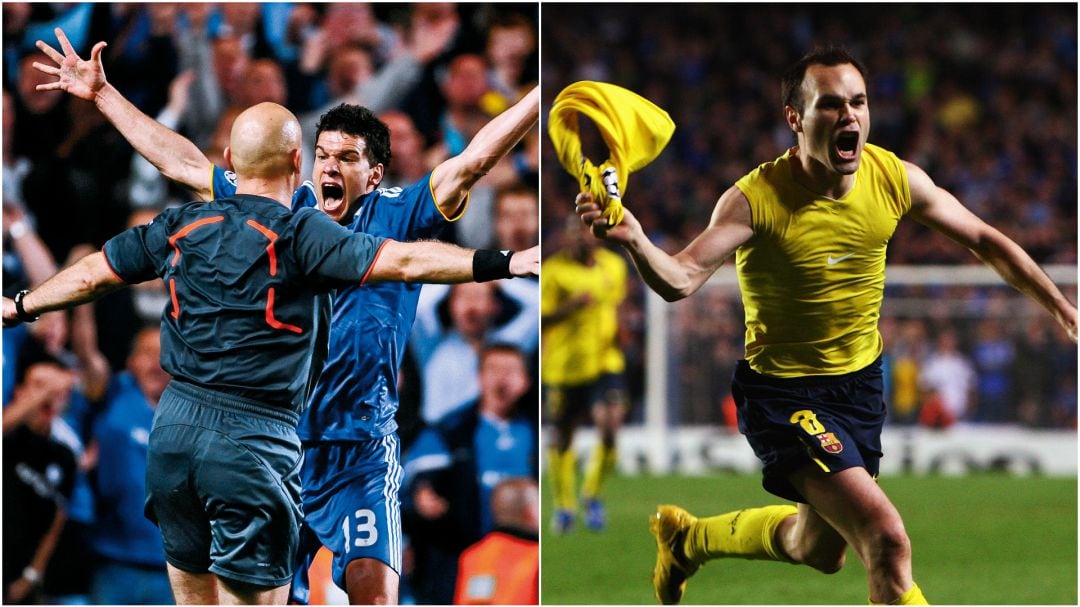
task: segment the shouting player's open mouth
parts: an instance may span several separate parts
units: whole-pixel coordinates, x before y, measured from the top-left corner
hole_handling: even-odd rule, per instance
[[[836,153],[839,158],[844,161],[852,161],[857,159],[859,140],[859,132],[855,131],[846,131],[840,133],[837,137],[835,145]]]
[[[320,185],[322,195],[323,207],[323,211],[332,216],[337,217],[343,209],[342,208],[345,203],[344,196],[344,189],[342,185],[334,182],[324,181]]]

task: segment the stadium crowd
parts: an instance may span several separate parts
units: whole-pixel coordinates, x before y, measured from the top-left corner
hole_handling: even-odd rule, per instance
[[[37,39],[57,47],[53,29],[60,26],[83,58],[97,40],[108,42],[102,58],[110,83],[142,111],[194,141],[209,159],[221,166],[232,120],[245,108],[267,100],[284,105],[301,119],[305,138],[303,175],[310,175],[315,123],[321,113],[343,102],[367,106],[390,127],[393,159],[382,187],[413,183],[442,161],[461,152],[476,131],[537,83],[537,8],[535,4],[318,4],[308,3],[3,4],[3,166],[4,294],[10,296],[54,273],[59,262],[96,248],[125,227],[145,224],[164,208],[193,199],[188,192],[162,178],[89,103],[59,91],[35,91],[50,78],[30,66],[47,58],[34,46]],[[169,603],[160,538],[142,514],[142,475],[153,406],[168,380],[158,365],[157,324],[168,296],[161,283],[112,294],[97,304],[4,331],[4,602],[42,601],[102,604]],[[406,463],[415,437],[445,419],[497,405],[506,420],[535,419],[538,284],[534,279],[424,290],[401,380],[400,434]],[[468,213],[441,239],[471,247],[523,249],[538,243],[537,136],[533,134],[471,191]],[[502,469],[472,460],[475,478],[433,484],[443,499],[483,501],[503,476],[536,476],[535,449],[523,446]],[[402,578],[401,601],[432,602],[409,587],[453,587],[454,568],[417,563],[415,570],[440,580],[415,580],[408,566]],[[503,358],[520,359],[522,375],[508,387],[483,377],[487,348],[495,344]],[[494,528],[489,515],[470,508],[475,521],[452,548],[457,554]],[[9,485],[36,467],[49,470],[39,492],[11,490]],[[413,486],[405,485],[402,500],[411,508]],[[450,513],[461,518],[461,504],[451,504]],[[534,441],[525,430],[515,440]],[[72,479],[54,487],[54,476]]]
[[[675,11],[656,4],[606,10],[601,20],[581,11],[560,15],[559,28],[544,28],[542,72],[545,113],[562,87],[579,80],[611,81],[643,95],[670,113],[678,128],[661,157],[630,178],[625,199],[652,240],[667,251],[676,251],[704,227],[721,191],[757,165],[772,160],[795,142],[780,112],[780,76],[783,69],[817,43],[843,43],[868,66],[872,141],[919,165],[974,212],[1012,237],[1040,264],[1077,264],[1076,7],[1059,5],[996,5],[975,10],[961,5],[845,5],[841,11],[824,10],[825,6],[688,4]],[[894,421],[943,426],[955,421],[1018,422],[1034,426],[1076,427],[1076,349],[1049,319],[1034,314],[1018,323],[1005,287],[888,287],[883,325]],[[679,407],[670,414],[684,423],[717,423],[729,394],[730,370],[742,355],[742,314],[737,293],[721,291],[672,307],[672,356],[674,361],[708,361],[698,365],[676,364]],[[979,264],[962,248],[913,221],[902,221],[888,249],[889,264]],[[572,212],[575,180],[560,169],[543,171],[542,230],[545,256],[556,250],[563,217]],[[635,402],[643,396],[644,288],[634,279],[620,318]],[[930,308],[893,308],[894,299],[922,300],[928,289],[953,301]],[[551,144],[543,146],[543,166],[559,167]],[[1061,286],[1075,302],[1075,284]],[[947,308],[960,306],[959,321]]]

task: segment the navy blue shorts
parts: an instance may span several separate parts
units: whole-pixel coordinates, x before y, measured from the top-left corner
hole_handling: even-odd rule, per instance
[[[738,361],[731,389],[737,407],[739,428],[763,464],[763,487],[772,494],[798,502],[806,501],[790,483],[788,475],[808,464],[815,464],[828,474],[854,467],[863,467],[876,478],[882,454],[880,436],[886,413],[883,395],[881,363],[879,359],[859,371],[837,376],[812,376],[793,378],[772,378],[753,371],[745,360]]]
[[[400,574],[402,566],[402,535],[399,494],[403,473],[400,461],[400,447],[396,433],[375,439],[348,442],[308,443],[304,445],[304,461],[300,472],[305,518],[291,598],[298,603],[307,603],[309,587],[307,571],[319,547],[325,545],[333,554],[332,579],[339,588],[346,589],[345,572],[350,561],[361,558],[369,558],[381,561]]]
[[[576,386],[547,386],[546,390],[549,409],[555,417],[575,416],[587,413],[596,404],[605,404],[614,405],[619,404],[628,405],[629,401],[628,392],[624,375],[620,373],[607,373],[600,376],[593,382]]]
[[[291,581],[302,516],[300,497],[301,445],[296,433],[298,414],[173,380],[164,391],[157,408],[149,441],[145,513],[161,530],[166,560],[179,569],[192,573],[210,572],[227,579],[263,587],[280,587]]]

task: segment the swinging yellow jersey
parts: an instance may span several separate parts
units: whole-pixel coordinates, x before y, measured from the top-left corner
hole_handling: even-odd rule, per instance
[[[736,251],[736,263],[746,318],[745,355],[753,370],[772,377],[843,374],[859,370],[873,362],[882,352],[882,339],[878,329],[885,277],[886,246],[900,219],[912,206],[906,171],[898,157],[882,148],[866,143],[852,190],[838,200],[814,193],[794,181],[791,165],[798,161],[793,148],[773,162],[763,164],[735,183],[749,201],[754,235]]]
[[[578,386],[593,382],[606,373],[621,373],[625,367],[625,360],[617,341],[618,307],[626,295],[627,265],[621,256],[606,249],[598,248],[593,251],[594,265],[585,265],[561,251],[543,262],[541,269],[541,316],[550,315],[567,301],[587,295],[591,301],[558,321],[542,321],[541,381],[546,385],[563,387]]]

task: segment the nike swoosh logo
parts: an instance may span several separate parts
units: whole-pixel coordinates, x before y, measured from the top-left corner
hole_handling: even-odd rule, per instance
[[[853,253],[849,253],[842,256],[834,258],[833,256],[829,255],[827,259],[827,265],[831,266],[835,265],[848,258],[855,254]]]

